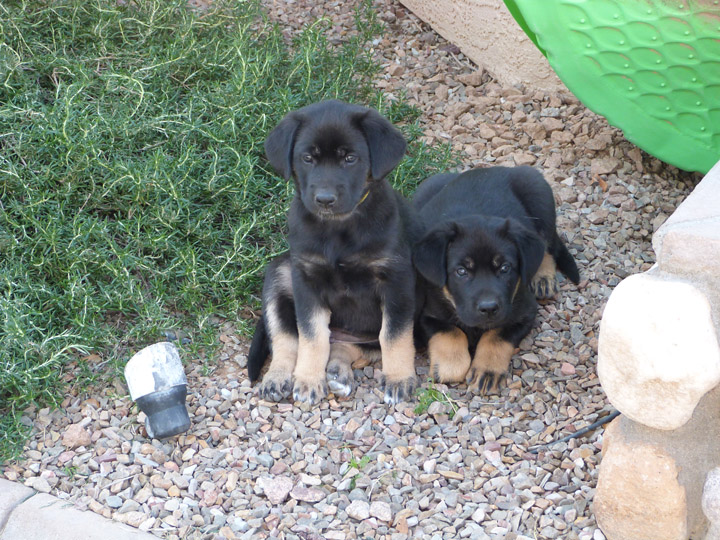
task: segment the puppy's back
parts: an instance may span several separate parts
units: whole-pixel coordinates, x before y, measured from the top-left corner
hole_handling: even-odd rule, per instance
[[[423,182],[413,200],[414,205],[426,225],[452,219],[475,215],[481,215],[501,217],[513,217],[523,222],[527,226],[537,229],[539,224],[535,222],[538,218],[554,228],[554,201],[551,189],[540,173],[529,167],[508,168],[504,167],[493,167],[481,169],[473,169],[460,174],[450,174],[436,175]]]
[[[423,181],[417,189],[412,198],[412,206],[417,211],[421,211],[426,204],[432,199],[446,186],[453,180],[458,177],[461,173],[441,173],[430,177]]]

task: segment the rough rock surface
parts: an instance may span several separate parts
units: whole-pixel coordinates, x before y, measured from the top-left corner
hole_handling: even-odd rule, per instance
[[[602,530],[610,540],[688,540],[687,518],[687,503],[685,490],[678,481],[679,468],[675,460],[660,447],[648,444],[628,443],[623,436],[619,417],[609,425],[605,433],[601,475],[598,484],[594,504],[595,513]]]
[[[702,504],[703,512],[710,522],[710,526],[705,540],[720,540],[720,467],[709,471],[703,490]]]
[[[601,383],[611,402],[623,413],[637,422],[658,429],[676,429],[689,420],[698,401],[711,389],[720,384],[720,348],[709,302],[703,293],[691,284],[649,272],[628,277],[617,286],[606,306],[600,327],[598,373]]]
[[[720,291],[716,279],[720,272],[720,164],[714,167],[703,179],[690,196],[681,204],[673,215],[662,225],[653,239],[653,245],[658,257],[658,264],[662,270],[680,275],[712,280],[717,300],[720,304]]]
[[[646,427],[621,415],[605,433],[603,456],[599,469],[598,489],[594,501],[595,515],[607,533],[609,540],[615,540],[614,530],[624,534],[634,530],[652,530],[657,519],[656,507],[649,504],[644,509],[635,504],[638,495],[623,478],[631,479],[640,476],[643,470],[648,471],[652,462],[648,460],[618,459],[607,459],[616,441],[621,441],[623,450],[626,455],[636,452],[638,456],[647,456],[649,448],[662,458],[654,461],[658,469],[649,478],[642,481],[646,483],[654,478],[667,477],[668,473],[662,467],[672,462],[677,470],[677,482],[685,492],[687,534],[690,539],[704,539],[709,527],[709,520],[703,512],[703,487],[707,482],[709,473],[720,466],[720,453],[717,448],[720,437],[720,385],[707,393],[698,404],[689,422],[674,430],[659,430]],[[674,490],[665,490],[654,495],[657,504],[673,505],[676,501]],[[611,487],[613,478],[616,482],[628,485],[628,490],[623,494]],[[640,491],[640,497],[646,497],[644,485],[637,485],[636,490]],[[626,512],[623,508],[635,508],[633,513]],[[606,522],[616,527],[612,529],[605,528]],[[614,501],[615,505],[607,505],[603,501]],[[606,473],[610,480],[610,485],[606,481]],[[667,502],[659,501],[667,496]]]
[[[82,424],[71,424],[65,430],[62,439],[62,444],[69,450],[73,450],[78,447],[90,445],[91,441],[91,437],[89,432],[84,428]]]

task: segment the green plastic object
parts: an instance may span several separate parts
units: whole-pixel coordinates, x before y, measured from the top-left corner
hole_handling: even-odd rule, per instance
[[[654,156],[681,169],[706,173],[720,158],[720,0],[505,0],[506,5],[519,24],[548,59],[549,63],[567,87],[591,110],[606,117],[610,124],[622,129],[627,139]]]

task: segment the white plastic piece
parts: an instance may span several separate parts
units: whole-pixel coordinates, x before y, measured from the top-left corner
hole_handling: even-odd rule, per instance
[[[124,372],[133,401],[148,394],[168,389],[174,386],[188,384],[179,354],[176,347],[172,343],[166,342],[160,342],[145,348],[136,353],[127,363]]]

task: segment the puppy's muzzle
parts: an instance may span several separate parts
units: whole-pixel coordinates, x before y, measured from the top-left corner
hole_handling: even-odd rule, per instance
[[[496,300],[488,299],[478,301],[476,307],[477,311],[480,316],[487,319],[491,319],[497,315],[499,311],[499,305]]]
[[[458,309],[458,314],[461,321],[468,326],[484,328],[491,328],[502,318],[500,301],[496,298],[490,297],[484,297],[468,303],[462,308]]]
[[[333,208],[337,202],[337,196],[333,192],[322,190],[316,192],[314,199],[319,209],[325,210],[329,210]]]

